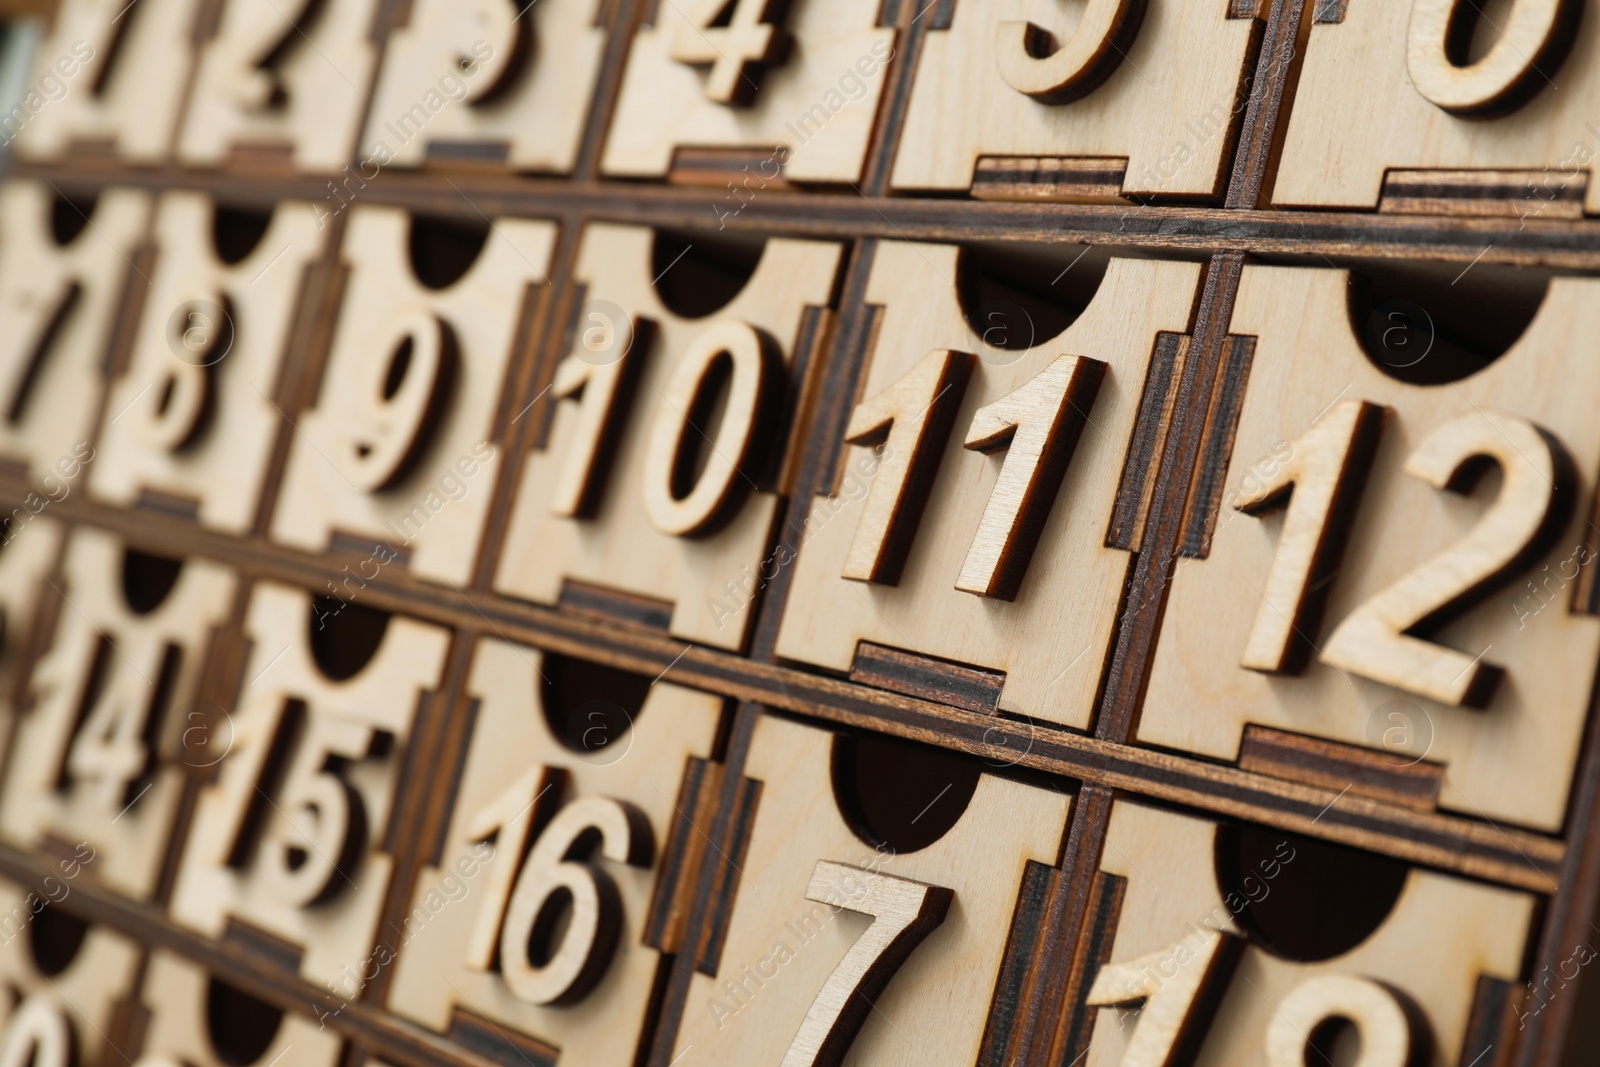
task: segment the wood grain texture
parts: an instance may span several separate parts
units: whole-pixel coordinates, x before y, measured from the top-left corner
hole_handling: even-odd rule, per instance
[[[314,207],[302,202],[284,202],[274,210],[272,221],[251,252],[232,265],[221,261],[212,237],[217,204],[193,193],[172,193],[158,202],[152,237],[158,251],[142,321],[138,324],[130,365],[111,384],[107,402],[114,417],[102,429],[100,454],[90,479],[92,493],[126,508],[150,490],[196,502],[198,521],[237,534],[253,529],[274,444],[284,428],[282,412],[274,400],[290,351],[305,271],[323,255],[325,236]]]
[[[1076,24],[1059,4],[960,0],[949,29],[928,32],[891,181],[895,190],[965,190],[973,185],[980,156],[1125,158],[1122,194],[1221,197],[1236,115],[1244,107],[1240,87],[1254,43],[1253,19],[1232,19],[1224,6],[1195,2],[1110,3],[1082,11]],[[1031,58],[1024,49],[1024,27],[1030,23],[1061,43],[1048,61]],[[1063,67],[1080,67],[1085,73],[1059,92],[1090,91],[1066,103],[1042,102],[1032,94],[1054,95],[1063,76],[1048,65],[1059,61]],[[1157,110],[1164,116],[1158,123],[1146,119]]]
[[[588,104],[595,90],[608,31],[599,18],[600,0],[547,0],[526,9],[498,0],[414,0],[404,24],[390,28],[360,150],[363,160],[393,159],[396,165],[413,167],[440,160],[440,150],[490,145],[503,146],[496,156],[501,166],[520,171],[570,172],[575,164]]]
[[[1065,354],[1103,361],[1108,368],[1087,418],[1093,423],[1074,452],[1020,590],[1009,603],[961,591],[956,585],[1004,463],[966,449],[957,433],[948,438],[907,567],[898,584],[865,586],[840,576],[872,491],[862,492],[888,469],[865,447],[853,446],[841,463],[847,475],[836,496],[815,497],[796,566],[796,578],[776,647],[780,657],[847,670],[860,639],[1006,673],[1000,708],[1083,729],[1087,725],[1128,564],[1128,553],[1105,545],[1130,437],[1136,422],[1157,333],[1186,330],[1198,271],[1193,265],[1113,260],[1088,310],[1059,336],[1020,353],[989,348],[966,322],[954,292],[958,250],[951,247],[886,242],[878,250],[866,299],[885,308],[861,389],[872,397],[937,348],[983,353],[953,426],[964,435],[980,409],[1023,386]]]
[[[1441,807],[1547,829],[1560,826],[1590,690],[1589,672],[1564,666],[1594,662],[1600,646],[1600,622],[1565,610],[1517,611],[1520,581],[1432,632],[1431,642],[1471,657],[1493,645],[1486,658],[1505,667],[1507,677],[1484,710],[1450,707],[1313,661],[1301,675],[1275,677],[1236,667],[1278,542],[1278,532],[1259,520],[1239,515],[1217,525],[1209,558],[1179,566],[1138,734],[1141,741],[1232,759],[1246,722],[1377,748],[1395,710],[1412,725],[1396,751],[1446,764]],[[1348,324],[1345,277],[1341,272],[1247,267],[1231,331],[1258,339],[1227,484],[1236,488],[1278,442],[1294,439],[1328,405],[1344,397],[1387,405],[1391,411],[1338,578],[1330,588],[1324,628],[1306,636],[1325,652],[1329,633],[1364,602],[1460,539],[1486,514],[1487,494],[1443,493],[1401,469],[1425,437],[1457,418],[1480,422],[1498,411],[1533,420],[1559,439],[1575,461],[1585,493],[1595,480],[1600,446],[1579,398],[1589,365],[1571,339],[1587,333],[1585,282],[1552,282],[1535,322],[1501,359],[1464,381],[1429,389],[1388,378],[1365,354]],[[1574,514],[1532,564],[1558,567],[1584,539],[1583,520]],[[1561,371],[1530,373],[1525,368],[1536,359]]]
[[[1269,1031],[1279,1017],[1273,1008],[1303,997],[1308,1014],[1315,1014],[1325,1002],[1317,987],[1340,992],[1352,981],[1380,982],[1408,996],[1433,1036],[1430,1067],[1456,1065],[1481,974],[1504,979],[1517,973],[1534,912],[1531,896],[1411,869],[1391,911],[1359,945],[1324,962],[1302,963],[1276,955],[1252,942],[1245,947],[1231,980],[1226,981],[1195,1061],[1199,1067],[1277,1067],[1294,1061],[1273,1058]],[[1192,973],[1201,956],[1181,946],[1221,934],[1242,935],[1235,918],[1244,903],[1218,886],[1213,855],[1215,823],[1119,801],[1112,817],[1102,869],[1129,880],[1109,964],[1113,969],[1148,957],[1165,990]],[[1101,1067],[1146,1062],[1127,1058],[1137,1051],[1150,1008],[1121,1021],[1111,1009],[1101,1010],[1086,1064]],[[1305,860],[1286,844],[1258,875],[1269,894],[1287,892],[1285,869]],[[1362,1033],[1362,1048],[1378,1042],[1379,1032]]]
[[[933,846],[899,855],[867,845],[852,832],[833,804],[830,769],[832,733],[765,717],[757,725],[744,773],[764,783],[753,833],[736,875],[740,888],[716,975],[696,974],[692,981],[676,1043],[684,1065],[782,1061],[817,995],[869,924],[869,917],[806,900],[817,861],[831,861],[953,890],[960,919],[934,929],[896,972],[849,1049],[845,1062],[893,1064],[972,1064],[977,1054],[993,985],[1026,861],[1053,859],[1071,803],[1063,795],[985,776],[957,825]],[[942,994],[960,986],[974,993],[955,1000]]]
[[[676,804],[690,760],[709,756],[722,704],[717,698],[664,683],[653,688],[632,725],[586,752],[572,750],[573,743],[591,739],[594,724],[581,717],[594,702],[575,693],[565,740],[555,730],[540,696],[541,653],[492,638],[478,642],[467,689],[479,702],[469,748],[442,853],[424,868],[413,891],[410,912],[393,946],[401,958],[387,1004],[396,1012],[443,1034],[449,1031],[453,1011],[463,1008],[559,1050],[564,1062],[629,1063],[643,1034],[660,954],[641,942],[654,897],[663,890],[657,863],[640,866],[595,860],[616,886],[622,924],[615,954],[590,992],[571,1004],[538,1005],[519,997],[503,976],[507,958],[502,947],[498,968],[469,962],[480,929],[499,934],[503,909],[528,847],[550,832],[545,822],[583,799],[623,801],[643,812],[659,857],[678,819]],[[482,834],[473,822],[510,787],[525,777],[531,786],[505,814],[514,820],[499,830],[488,850],[474,843]],[[678,875],[693,880],[699,872],[689,868]]]
[[[0,804],[0,833],[18,846],[39,849],[48,836],[88,844],[98,853],[94,873],[103,884],[139,899],[151,897],[161,871],[185,775],[182,735],[200,720],[199,685],[207,659],[230,608],[237,578],[226,568],[202,559],[186,563],[159,605],[130,601],[124,592],[124,546],[107,533],[86,529],[74,532],[66,548],[59,581],[51,591],[65,600],[50,646],[32,670],[30,707],[17,723]]]

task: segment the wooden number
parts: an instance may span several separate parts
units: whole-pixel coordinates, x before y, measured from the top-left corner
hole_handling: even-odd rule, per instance
[[[349,450],[345,464],[352,482],[366,492],[378,492],[401,481],[429,443],[433,430],[442,417],[458,356],[454,332],[445,321],[423,310],[397,316],[369,345],[363,395],[353,398]]]
[[[635,341],[644,325],[641,321],[624,320],[623,328],[629,331],[629,337],[617,337],[616,325],[595,312],[600,321],[580,326],[584,351],[569,355],[557,366],[551,391],[556,400],[577,400],[578,413],[567,455],[551,504],[552,513],[565,517],[592,517],[598,507],[612,453],[626,416],[638,363]]]
[[[341,891],[366,843],[367,823],[362,796],[338,773],[339,763],[363,759],[369,754],[376,731],[368,724],[322,716],[310,716],[277,799],[272,803],[279,818],[271,820],[264,842],[267,856],[263,877],[279,896],[301,908],[330,899]]]
[[[172,317],[167,340],[173,358],[164,362],[162,378],[152,384],[142,399],[142,425],[146,437],[158,450],[177,452],[197,440],[205,428],[206,417],[214,401],[216,364],[227,355],[234,342],[232,307],[226,296],[219,292],[192,301]]]
[[[519,875],[508,902],[499,946],[502,975],[513,994],[532,1004],[569,1004],[586,996],[604,974],[618,943],[622,922],[620,893],[611,877],[595,863],[566,858],[580,838],[594,831],[598,833],[600,854],[610,861],[644,868],[653,861],[654,841],[647,818],[634,806],[612,799],[592,797],[575,800],[562,809],[541,833]],[[556,928],[560,910],[551,906],[562,891],[570,898],[570,919],[563,931]],[[559,935],[559,943],[543,951],[543,943]],[[537,951],[543,958],[537,961],[531,957]]]
[[[132,671],[114,671],[109,683],[89,711],[73,740],[67,756],[67,770],[73,779],[93,782],[99,794],[98,804],[109,811],[116,812],[129,802],[128,787],[149,767],[149,752],[145,741],[146,727],[159,696],[158,687]],[[175,654],[177,649],[169,649],[169,655]]]
[[[756,450],[761,418],[774,390],[777,356],[772,346],[749,324],[731,319],[718,322],[699,335],[690,345],[670,377],[651,428],[643,475],[645,508],[653,524],[664,533],[687,537],[709,532],[732,514],[753,484],[745,470]],[[713,436],[699,424],[706,417],[700,412],[713,377],[725,357],[732,363],[726,407]],[[692,459],[703,441],[711,451],[703,471],[695,478]]]
[[[1537,89],[1545,81],[1538,64],[1560,34],[1572,32],[1568,24],[1571,6],[1578,0],[1515,0],[1493,47],[1478,61],[1461,67],[1452,61],[1449,52],[1460,7],[1475,0],[1414,0],[1408,36],[1406,61],[1412,82],[1423,96],[1445,111],[1465,115],[1494,114],[1519,101],[1529,88]]]
[[[1384,408],[1364,401],[1349,400],[1338,403],[1287,448],[1287,458],[1266,457],[1251,468],[1233,507],[1246,514],[1258,517],[1287,507],[1277,550],[1241,662],[1245,668],[1272,673],[1298,673],[1306,664],[1329,585],[1339,561],[1383,423]]]
[[[1213,930],[1202,930],[1173,946],[1118,964],[1108,964],[1098,972],[1087,998],[1088,1006],[1111,1007],[1143,1002],[1138,1022],[1121,1063],[1123,1067],[1170,1067],[1190,1060],[1208,1023],[1209,999],[1205,994],[1219,982],[1226,984],[1243,943],[1233,936]]]
[[[54,301],[29,301],[27,310],[33,312],[28,321],[16,323],[10,336],[28,339],[16,348],[6,345],[8,359],[0,360],[0,409],[8,423],[19,423],[26,412],[31,391],[73,311],[83,297],[83,285],[75,280],[66,283]]]
[[[995,28],[995,53],[1001,76],[1012,88],[1042,102],[1057,104],[1076,100],[1100,86],[1120,62],[1143,15],[1146,0],[1086,0],[1078,27],[1068,40],[1059,43],[1050,31],[1030,21],[1000,21]]]
[[[457,70],[464,73],[475,69],[474,77],[467,79],[468,89],[465,101],[472,105],[487,104],[499,98],[517,80],[532,56],[532,18],[527,16],[534,0],[456,0],[453,16],[446,25]],[[489,42],[495,42],[490,49],[482,46]]]
[[[842,572],[847,579],[893,585],[898,583],[975,359],[970,353],[936,349],[890,386],[855,408],[846,431],[846,442],[867,447],[882,447],[879,466],[871,483]]]
[[[485,898],[469,936],[465,957],[466,965],[481,972],[493,968],[498,949],[506,906],[518,868],[518,861],[524,854],[547,772],[537,767],[525,773],[498,797],[474,815],[468,826],[469,841],[474,843],[493,840],[496,857],[503,861],[488,866],[484,890]]]
[[[1268,1067],[1302,1067],[1309,1062],[1311,1037],[1330,1020],[1341,1019],[1352,1023],[1359,1033],[1360,1054],[1351,1067],[1406,1067],[1414,1062],[1415,1039],[1410,1018],[1393,992],[1376,982],[1347,975],[1331,974],[1310,978],[1299,984],[1276,1008],[1264,1036]]]
[[[1498,497],[1468,535],[1358,606],[1331,634],[1320,657],[1331,665],[1450,706],[1482,705],[1492,691],[1501,670],[1475,657],[1411,635],[1410,630],[1428,630],[1536,558],[1565,521],[1573,494],[1573,466],[1560,442],[1522,417],[1491,411],[1459,417],[1431,432],[1405,462],[1405,471],[1439,489],[1467,493],[1490,461],[1499,465],[1503,478]]]
[[[976,412],[963,446],[986,454],[1006,449],[1007,454],[956,583],[958,590],[1011,601],[1016,595],[1107,367],[1103,362],[1085,357],[1062,356],[1018,389]]]
[[[249,2],[231,4],[228,17],[244,21],[248,27],[242,35],[257,44],[245,54],[241,65],[232,78],[230,87],[236,102],[248,112],[282,107],[287,103],[288,91],[279,71],[280,64],[302,41],[325,0],[280,0],[264,4]]]
[[[785,47],[784,33],[774,22],[781,0],[697,0],[687,14],[687,25],[680,26],[671,43],[670,52],[672,59],[690,65],[711,65],[711,71],[705,85],[706,98],[724,104],[748,104],[753,100],[762,68],[780,60]]]
[[[812,1003],[780,1067],[838,1067],[870,1010],[895,973],[921,942],[943,922],[955,894],[950,889],[824,860],[817,862],[805,896],[808,900],[872,916],[873,921],[846,953]]]
[[[71,1026],[61,1007],[38,993],[24,999],[12,1015],[0,1040],[0,1067],[69,1067],[73,1058],[73,1038]]]

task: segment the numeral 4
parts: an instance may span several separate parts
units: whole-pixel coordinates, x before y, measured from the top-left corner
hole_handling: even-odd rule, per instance
[[[894,974],[924,939],[943,922],[955,893],[950,889],[828,861],[818,861],[807,889],[806,899],[872,916],[874,920],[846,953],[815,998],[782,1062],[781,1067],[838,1067],[866,1017]]]
[[[680,25],[669,46],[672,59],[687,64],[712,66],[704,88],[707,98],[718,103],[733,105],[749,104],[754,98],[763,68],[780,61],[786,46],[785,33],[773,22],[782,0],[698,0],[687,14],[687,25]]]

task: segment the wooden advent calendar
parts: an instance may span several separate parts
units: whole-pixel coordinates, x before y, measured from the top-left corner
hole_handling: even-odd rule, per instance
[[[985,0],[66,0],[6,4],[13,104],[0,121],[0,927],[0,1067],[1549,1067],[1592,1064],[1600,1046],[1600,749],[1593,695],[1600,656],[1600,4],[1593,0]]]

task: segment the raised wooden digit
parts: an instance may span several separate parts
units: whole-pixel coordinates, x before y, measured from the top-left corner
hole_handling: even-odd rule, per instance
[[[1296,673],[1303,667],[1314,642],[1314,634],[1350,528],[1382,425],[1384,408],[1362,401],[1340,401],[1287,448],[1288,458],[1269,469],[1270,456],[1252,466],[1232,507],[1257,518],[1286,507],[1287,511],[1271,571],[1260,594],[1262,599],[1241,660],[1243,667],[1270,673]]]
[[[71,1067],[73,1060],[73,1037],[71,1025],[62,1008],[46,994],[34,994],[25,998],[8,1021],[3,1035],[0,1039],[0,1067]]]
[[[873,921],[840,961],[813,1002],[782,1061],[781,1067],[838,1067],[870,1010],[898,969],[925,938],[943,922],[955,895],[951,889],[825,860],[816,863],[805,899],[872,916]]]
[[[1464,115],[1491,115],[1512,108],[1545,84],[1548,74],[1541,71],[1542,62],[1570,31],[1569,21],[1577,0],[1514,0],[1497,41],[1481,59],[1463,66],[1453,62],[1450,52],[1463,5],[1478,6],[1471,0],[1414,0],[1407,42],[1407,66],[1412,82],[1423,96],[1447,112]]]
[[[943,349],[933,351],[896,382],[857,406],[846,429],[846,443],[881,448],[878,465],[841,574],[848,579],[893,585],[898,582],[975,360],[971,354]]]
[[[1378,982],[1346,974],[1325,974],[1303,980],[1277,1007],[1264,1035],[1268,1067],[1303,1067],[1307,1062],[1311,1037],[1330,1020],[1341,1019],[1353,1023],[1360,1035],[1360,1054],[1351,1067],[1406,1067],[1414,1062],[1415,1035],[1409,1018],[1396,995]]]
[[[247,26],[240,29],[240,33],[252,42],[251,48],[240,58],[240,65],[233,73],[229,88],[238,104],[248,110],[262,110],[272,107],[282,107],[288,100],[288,88],[277,68],[282,59],[304,39],[306,26],[316,14],[322,0],[282,0],[265,4],[235,5],[237,18],[247,18]]]
[[[508,901],[500,945],[501,974],[514,994],[533,1004],[566,1004],[582,998],[601,979],[615,951],[621,927],[621,899],[611,876],[596,864],[565,858],[579,837],[593,830],[600,834],[600,855],[613,862],[644,868],[653,860],[654,842],[649,822],[639,810],[624,802],[597,797],[575,799],[553,818],[531,850]],[[571,918],[547,961],[539,965],[529,958],[531,941],[553,937],[552,897],[564,891],[571,899]]]
[[[1100,86],[1122,60],[1142,19],[1146,0],[1087,0],[1076,29],[1066,41],[1060,43],[1050,31],[1030,21],[1000,21],[995,28],[995,57],[1001,76],[1014,89],[1044,103],[1059,104],[1078,99]]]
[[[1210,1020],[1208,1014],[1215,1002],[1213,982],[1227,983],[1243,943],[1232,935],[1212,930],[1198,930],[1183,942],[1121,963],[1105,965],[1096,976],[1085,1003],[1091,1006],[1108,1007],[1142,1003],[1138,1024],[1122,1058],[1121,1067],[1174,1067],[1193,1054]]]
[[[305,727],[273,812],[278,817],[270,822],[264,841],[266,856],[262,877],[275,893],[296,906],[305,907],[327,900],[340,893],[366,846],[367,820],[362,797],[331,764],[359,760],[368,754],[375,732],[370,724],[318,715]]]
[[[1501,672],[1481,655],[1471,656],[1412,635],[1412,631],[1427,631],[1505,580],[1549,548],[1549,540],[1568,520],[1574,492],[1573,463],[1558,440],[1524,418],[1489,410],[1459,417],[1432,431],[1408,458],[1404,471],[1443,491],[1468,492],[1490,462],[1498,464],[1504,477],[1497,499],[1468,535],[1358,606],[1331,634],[1320,657],[1329,664],[1451,706],[1486,703]]]
[[[493,840],[496,856],[520,859],[526,851],[529,835],[535,820],[535,805],[548,785],[541,786],[548,776],[544,768],[533,768],[515,780],[491,802],[475,813],[467,825],[468,840],[474,843]],[[479,971],[488,971],[493,967],[499,947],[506,908],[518,870],[516,862],[502,862],[489,865],[485,878],[484,898],[468,938],[465,956],[467,966]]]
[[[426,446],[442,412],[459,356],[454,331],[441,317],[419,309],[385,323],[367,349],[368,359],[365,370],[366,395],[358,398],[350,417],[349,453],[344,457],[352,481],[367,492],[380,491],[403,479]]]
[[[206,428],[208,415],[216,403],[214,374],[217,363],[228,355],[233,343],[233,310],[225,293],[214,291],[185,305],[169,320],[167,344],[174,357],[164,363],[159,378],[153,382],[149,400],[135,410],[142,432],[155,448],[174,453],[195,442]]]
[[[645,323],[639,319],[624,320],[625,337],[618,337],[616,323],[580,324],[583,351],[570,354],[557,367],[551,394],[558,400],[576,400],[579,412],[572,443],[551,501],[552,514],[570,517],[591,517],[598,506],[610,459],[626,418],[640,358],[635,343]],[[600,353],[621,352],[616,358],[601,358]]]
[[[754,99],[762,69],[781,59],[786,44],[783,31],[773,20],[780,7],[779,0],[697,0],[688,16],[688,24],[681,26],[671,42],[670,55],[675,61],[693,65],[710,65],[711,71],[704,86],[707,99],[723,104],[748,104]],[[719,17],[727,14],[726,25],[718,25]]]
[[[756,456],[763,414],[773,395],[779,357],[770,342],[748,323],[730,319],[713,324],[690,343],[661,393],[650,433],[644,473],[645,507],[651,522],[665,534],[688,537],[710,531],[734,510],[754,484],[746,468]],[[727,403],[714,437],[700,424],[705,395],[725,356],[731,364]],[[704,468],[696,477],[691,458],[703,440],[711,451]]]
[[[977,411],[963,446],[986,454],[1006,450],[1006,457],[957,580],[958,590],[1011,601],[1015,598],[1103,378],[1107,364],[1087,357],[1062,356],[1018,389]]]

